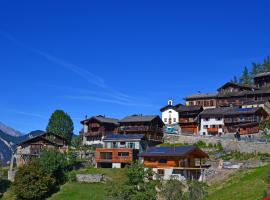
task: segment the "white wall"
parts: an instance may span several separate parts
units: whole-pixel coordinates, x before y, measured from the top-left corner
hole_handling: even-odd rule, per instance
[[[121,168],[121,163],[112,163],[112,168]]]
[[[167,109],[169,110],[164,110],[166,111],[162,112],[162,120],[165,125],[168,125],[169,123],[169,118],[171,118],[172,125],[173,124],[177,124],[179,121],[179,117],[178,112],[172,109]],[[175,118],[175,123],[174,121]]]
[[[208,128],[211,128],[212,125],[216,125],[217,126],[222,125],[222,127],[224,126],[224,119],[222,118],[221,117],[219,121],[217,118],[208,118],[208,121],[205,120],[205,118],[201,118],[200,125],[200,135],[204,135],[205,132],[205,135],[208,135],[207,128],[204,128],[205,124],[206,126],[207,124]],[[218,132],[221,133],[223,133],[223,129],[224,128],[218,128]]]

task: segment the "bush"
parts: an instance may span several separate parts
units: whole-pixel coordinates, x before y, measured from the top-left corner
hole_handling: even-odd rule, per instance
[[[76,178],[76,172],[74,171],[72,171],[68,173],[68,181],[71,182],[76,182],[77,181]]]
[[[201,141],[199,141],[194,145],[197,147],[202,148],[206,148],[207,146],[208,145],[204,142],[200,140]]]
[[[46,173],[54,178],[55,178],[57,186],[58,185],[62,184],[65,182],[66,178],[66,172],[68,167],[68,163],[66,158],[64,154],[60,153],[59,151],[53,150],[44,150],[36,161],[42,170],[46,172]]]
[[[52,177],[37,164],[37,162],[31,162],[31,163],[21,168],[19,168],[15,176],[14,186],[13,188],[15,192],[17,199],[26,200],[35,200],[39,199],[40,200],[44,199],[50,195],[55,189],[55,186],[56,180]]]

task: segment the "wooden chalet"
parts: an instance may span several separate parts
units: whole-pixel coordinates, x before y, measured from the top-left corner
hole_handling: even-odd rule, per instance
[[[181,146],[179,147],[155,147],[149,148],[144,152],[139,155],[143,158],[143,163],[145,168],[149,168],[163,179],[168,180],[173,177],[182,180],[186,179],[190,180],[194,179],[203,181],[204,177],[204,170],[208,167],[204,164],[206,160],[210,157],[199,148],[192,146]]]
[[[96,151],[96,159],[97,167],[121,168],[122,168],[126,165],[131,163],[138,159],[138,154],[143,151],[146,150],[147,146],[148,146],[146,137],[142,134],[113,134],[106,136],[103,140],[104,144],[104,148],[97,148]]]
[[[118,133],[123,134],[144,134],[149,141],[158,142],[158,143],[162,142],[163,138],[163,125],[164,125],[161,119],[158,115],[134,115],[126,117],[125,118],[119,121],[120,125],[118,129]]]
[[[240,134],[250,134],[259,132],[259,125],[262,121],[264,119],[268,116],[267,112],[261,107],[251,108],[226,107],[225,107],[220,107],[212,109],[207,109],[201,112],[199,116],[200,120],[200,131],[201,135],[215,135],[219,134],[219,135],[227,133],[235,133],[240,127]]]
[[[17,166],[19,166],[23,165],[28,162],[33,158],[31,157],[35,157],[39,156],[43,149],[53,149],[58,150],[63,153],[67,151],[68,149],[67,140],[62,137],[53,133],[45,132],[41,132],[41,133],[32,137],[26,139],[20,142],[17,146],[16,151],[14,156],[16,160]]]
[[[254,76],[253,81],[254,79],[254,85],[259,88],[263,88],[267,87],[270,83],[270,72],[263,72],[265,73],[260,73]]]
[[[203,111],[203,107],[201,106],[179,106],[177,110],[178,110],[179,119],[179,123],[181,131],[181,133],[193,134],[197,134],[199,130],[198,125],[198,117],[199,113]]]
[[[102,144],[102,138],[109,134],[118,132],[117,131],[117,127],[118,129],[119,124],[117,119],[110,118],[100,115],[99,116],[95,116],[88,119],[81,121],[81,124],[83,124],[83,131],[81,132],[82,138],[83,142],[82,140],[83,145],[96,145],[98,146]]]
[[[189,96],[185,98],[187,107],[188,106],[193,105],[198,105],[203,106],[204,109],[207,108],[223,107],[238,106],[242,106],[247,102],[254,102],[256,105],[256,102],[266,101],[270,100],[270,89],[245,86],[234,83],[228,82],[221,87],[219,88],[217,93],[209,94],[208,93],[204,94],[202,93]]]

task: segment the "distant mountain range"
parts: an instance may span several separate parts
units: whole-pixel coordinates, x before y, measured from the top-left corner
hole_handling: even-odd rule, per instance
[[[33,131],[25,135],[24,135],[20,132],[12,128],[11,128],[4,124],[0,122],[0,160],[3,165],[7,165],[9,162],[11,158],[12,153],[15,149],[17,144],[29,138],[42,133],[44,131],[39,130],[35,131]]]

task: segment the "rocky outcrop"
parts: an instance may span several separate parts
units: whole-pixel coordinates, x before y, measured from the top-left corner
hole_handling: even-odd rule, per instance
[[[76,175],[76,179],[78,182],[91,183],[99,183],[103,181],[104,181],[104,176],[101,174],[78,174]]]

